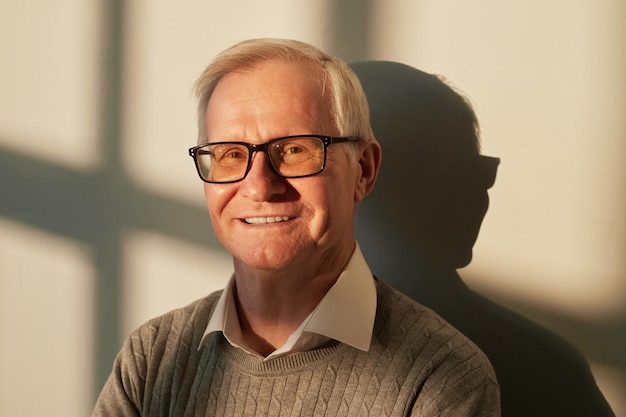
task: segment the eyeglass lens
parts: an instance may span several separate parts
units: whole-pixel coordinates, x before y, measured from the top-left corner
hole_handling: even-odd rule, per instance
[[[321,171],[324,167],[325,153],[325,148],[323,140],[317,137],[293,137],[279,139],[269,142],[265,145],[251,145],[240,143],[222,143],[208,144],[198,149],[196,157],[199,171],[205,180],[212,182],[231,182],[243,179],[247,173],[254,151],[262,151],[266,153],[274,170],[283,177],[299,177],[313,175]]]

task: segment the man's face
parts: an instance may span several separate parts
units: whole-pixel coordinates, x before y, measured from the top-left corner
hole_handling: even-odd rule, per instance
[[[228,184],[204,184],[205,195],[214,230],[221,242],[234,257],[236,267],[243,265],[257,269],[280,270],[292,267],[304,271],[318,268],[330,259],[353,249],[353,220],[355,200],[361,199],[356,190],[360,169],[358,163],[349,157],[345,143],[328,147],[326,169],[321,173],[311,177],[287,179],[277,176],[271,169],[266,155],[260,152],[254,154],[250,171],[242,181]],[[218,83],[208,104],[206,119],[208,142],[237,141],[260,144],[277,137],[302,134],[316,134],[336,136],[338,132],[331,118],[328,97],[321,97],[320,73],[318,68],[310,64],[279,62],[263,63],[251,69],[229,74]]]

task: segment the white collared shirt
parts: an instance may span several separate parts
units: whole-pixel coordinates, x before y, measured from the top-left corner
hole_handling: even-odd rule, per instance
[[[369,351],[374,323],[376,308],[376,289],[374,279],[357,243],[355,249],[343,272],[318,305],[292,334],[284,344],[265,358],[248,347],[244,341],[237,313],[233,292],[234,276],[230,278],[218,302],[202,338],[201,345],[203,344],[208,334],[217,331],[222,331],[230,344],[264,360],[287,354],[305,351],[316,347],[331,339],[339,341],[363,351]]]

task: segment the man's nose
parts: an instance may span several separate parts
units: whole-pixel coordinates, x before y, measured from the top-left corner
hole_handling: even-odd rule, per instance
[[[246,197],[256,201],[266,201],[275,195],[283,194],[287,188],[287,184],[284,178],[276,174],[271,165],[268,155],[263,152],[255,152],[252,156],[250,168],[245,178],[241,181],[240,190]]]

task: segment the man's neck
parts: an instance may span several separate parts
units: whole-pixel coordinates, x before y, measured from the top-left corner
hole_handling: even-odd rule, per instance
[[[353,250],[348,253],[339,254],[312,262],[308,260],[307,264],[315,267],[308,269],[301,267],[288,270],[273,271],[250,269],[244,265],[235,263],[235,275],[234,296],[243,337],[250,348],[265,356],[283,345],[290,336],[316,307],[329,290],[335,283],[352,254]]]
[[[301,277],[291,279],[287,277],[266,279],[258,277],[254,279],[248,277],[241,279],[235,275],[234,297],[243,337],[250,348],[262,355],[266,356],[284,344],[292,333],[297,329],[308,315],[314,310],[321,300],[336,281],[340,272],[333,275],[318,276],[302,283]]]
[[[344,246],[345,250],[328,250],[314,258],[304,257],[286,269],[274,270],[261,270],[253,268],[235,260],[235,283],[234,296],[243,337],[250,348],[265,356],[283,345],[289,337],[315,308],[337,280],[354,251],[355,243],[350,247]]]

